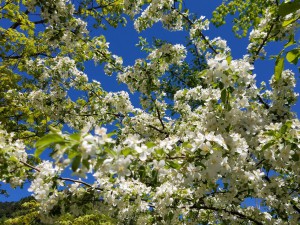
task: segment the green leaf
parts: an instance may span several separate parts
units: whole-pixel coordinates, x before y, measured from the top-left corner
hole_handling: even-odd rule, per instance
[[[221,93],[221,99],[224,104],[226,104],[227,100],[227,90],[225,89],[223,89]]]
[[[182,145],[183,148],[192,148],[193,146],[188,142],[183,142]]]
[[[292,122],[293,121],[287,121],[280,129],[280,133],[282,134],[286,133],[287,130],[291,128]]]
[[[164,154],[164,150],[161,148],[157,149],[155,151],[157,155],[163,156]]]
[[[281,75],[284,67],[284,58],[282,57],[278,57],[281,55],[279,55],[276,60],[275,67],[274,76],[275,74],[275,80],[278,81],[281,79]]]
[[[109,133],[108,132],[107,137],[111,137],[117,134],[117,133],[118,132],[114,131]]]
[[[144,144],[148,147],[146,148],[151,148],[156,146],[157,145],[153,142],[148,142]]]
[[[125,149],[121,150],[122,155],[126,156],[125,157],[131,153],[132,149],[130,148],[123,148]]]
[[[82,159],[82,163],[88,170],[90,166],[90,164],[88,159],[84,159],[83,161]]]
[[[176,161],[167,161],[167,164],[171,167],[175,169],[180,169],[181,167],[181,165]]]
[[[293,162],[294,161],[299,161],[300,158],[298,153],[296,153],[292,155]]]
[[[99,158],[98,156],[97,161],[97,162],[94,168],[96,170],[100,169],[99,168],[103,163],[105,159],[103,156],[103,158]]]
[[[8,159],[11,161],[15,163],[19,163],[18,157],[17,159],[15,156],[12,156]]]
[[[208,70],[209,69],[205,69],[201,71],[198,75],[199,79],[200,78],[205,75],[206,75],[206,74]]]
[[[73,159],[75,156],[79,155],[79,154],[78,150],[72,147],[70,151],[68,153],[68,157],[69,159]]]
[[[145,166],[140,166],[138,171],[140,178],[144,178],[146,175],[146,170]]]
[[[228,56],[226,59],[228,63],[229,64],[230,64],[232,60],[232,56]]]
[[[79,155],[75,157],[72,163],[71,167],[73,172],[75,172],[79,167],[81,160],[81,155],[80,157]]]
[[[80,141],[81,136],[80,133],[76,133],[72,134],[68,137],[71,139],[76,141]]]
[[[157,184],[158,180],[158,170],[154,169],[153,171],[152,169],[152,182],[153,184]]]
[[[292,121],[286,121],[285,125],[289,128],[291,128],[291,127],[293,123]]]
[[[293,13],[297,11],[299,8],[300,10],[300,1],[298,0],[294,0],[296,1],[286,3],[282,3],[279,7],[279,11],[278,12],[280,16],[285,16],[291,13]]]
[[[180,12],[182,9],[182,0],[178,0],[179,4],[178,9]]]
[[[57,133],[60,132],[60,129],[57,128],[52,126],[49,126],[49,130],[53,132],[53,133]]]
[[[274,142],[276,141],[271,141],[269,142],[262,147],[262,151],[266,150],[267,149],[276,143]]]
[[[34,118],[35,120],[34,116],[29,116],[27,120],[25,121],[28,123],[34,123]]]
[[[285,125],[283,125],[280,130],[281,135],[282,134],[285,134],[287,130],[288,127]]]
[[[58,134],[52,133],[50,134],[48,134],[41,138],[37,141],[35,146],[36,148],[36,150],[34,154],[37,157],[48,147],[52,144],[58,143],[62,143],[64,142],[64,138]]]
[[[283,46],[286,48],[294,44],[295,44],[294,34],[292,34],[289,36],[289,40],[288,43]]]
[[[117,156],[116,151],[115,153],[112,149],[108,148],[105,148],[105,152],[106,152],[114,157],[116,157]]]
[[[298,62],[299,56],[300,58],[300,49],[294,49],[290,51],[289,51],[286,56],[287,61],[296,65]]]
[[[264,132],[264,134],[270,136],[275,136],[273,137],[277,136],[277,132],[273,130],[269,130],[269,131]]]
[[[183,96],[187,94],[188,90],[187,89],[183,89],[182,94]]]
[[[295,17],[288,20],[285,20],[282,24],[283,27],[285,27],[294,22],[298,20],[300,18],[297,17]]]

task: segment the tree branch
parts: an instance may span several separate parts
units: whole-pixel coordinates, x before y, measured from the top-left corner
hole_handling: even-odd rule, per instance
[[[79,183],[84,185],[88,187],[96,190],[100,190],[103,191],[103,189],[101,188],[94,187],[91,185],[83,181],[79,180],[72,179],[70,178],[59,177],[56,179],[64,181],[68,181],[76,183]],[[20,160],[20,164],[21,163],[26,166],[38,172],[41,172],[41,170],[25,162]]]
[[[215,48],[211,45],[209,41],[201,31],[199,31],[200,36],[202,39],[209,47],[215,54],[219,54],[218,53]],[[190,19],[190,18],[185,15],[181,12],[176,9],[177,8],[172,7],[173,11],[174,10],[180,15],[188,22],[189,26],[192,26],[194,24]],[[196,49],[198,50],[198,48]],[[197,52],[198,55],[198,51]]]
[[[94,187],[91,185],[83,181],[79,180],[77,180],[69,178],[58,177],[59,180],[68,181],[76,183],[79,183],[84,185],[90,188],[97,190],[103,191],[103,189],[101,188]]]
[[[162,120],[159,109],[156,107],[156,111],[157,111],[158,118],[162,126],[163,130],[165,130],[165,126]]]
[[[262,103],[265,107],[267,109],[271,108],[270,107],[262,98],[260,95],[257,95],[257,97],[260,103]]]
[[[160,133],[164,134],[169,135],[169,133],[160,129],[159,129],[156,127],[152,125],[149,125],[147,126],[159,132]]]
[[[10,28],[11,29],[16,29],[20,24],[21,26],[21,23],[18,19],[18,21],[11,25]],[[24,12],[26,16],[27,15],[29,14],[29,10],[27,10]]]
[[[8,56],[2,58],[4,59],[19,59],[23,57],[23,55],[16,55],[14,56]],[[43,56],[48,57],[52,57],[44,53],[37,53],[35,54],[30,55],[27,57],[35,57],[40,55]]]
[[[276,23],[279,19],[279,16],[277,16],[275,20],[271,25],[269,30],[268,30],[267,34],[264,38],[261,44],[256,51],[253,56],[253,61],[255,60],[264,46],[267,42],[273,29],[275,25],[275,21]]]
[[[30,168],[38,172],[41,172],[41,170],[25,162],[20,160],[20,164],[21,163]]]
[[[204,209],[216,211],[222,211],[232,215],[235,215],[241,218],[242,219],[246,219],[251,221],[259,225],[263,225],[263,223],[253,218],[247,216],[237,211],[233,211],[226,209],[213,207],[211,206],[204,206],[206,205],[196,206],[195,205],[190,208],[200,209]]]
[[[108,7],[116,2],[117,1],[114,1],[106,5],[101,5],[93,7],[87,8],[86,10],[90,11]],[[12,29],[16,29],[17,27],[21,25],[21,24],[19,21],[12,24],[10,28]],[[44,19],[40,19],[42,20],[32,22],[32,23],[37,24],[41,24],[45,23],[46,20]],[[24,13],[27,15],[31,12],[27,9]],[[77,15],[81,13],[79,11],[75,11],[74,14]],[[107,21],[107,23],[111,25],[106,19],[107,18],[101,17]],[[5,7],[4,5],[3,8]]]

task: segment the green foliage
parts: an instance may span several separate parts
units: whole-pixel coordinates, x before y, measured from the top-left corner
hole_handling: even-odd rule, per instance
[[[38,210],[39,204],[35,201],[33,197],[27,197],[15,202],[0,202],[0,223],[4,225],[55,225],[80,225],[84,224],[89,225],[113,225],[117,223],[114,220],[107,216],[103,214],[95,213],[87,213],[86,215],[76,216],[66,213],[56,216],[51,223],[43,220]]]
[[[279,6],[279,10],[278,12],[280,16],[285,16],[291,13],[293,13],[300,9],[300,2],[299,0],[295,0],[295,1],[283,3]]]
[[[26,197],[17,202],[0,202],[0,222],[1,224],[10,225],[20,225],[18,224],[30,225],[39,224],[37,219],[38,215],[38,204],[34,199],[33,197]]]
[[[64,141],[64,140],[60,135],[55,133],[51,133],[44,136],[37,141],[35,147],[36,147],[35,156],[37,157],[48,147],[53,144],[59,143],[63,143]]]
[[[123,0],[87,0],[85,1],[81,1],[78,10],[78,14],[85,18],[91,17],[94,18],[94,25],[93,23],[94,28],[100,28],[107,29],[108,25],[115,28],[120,24],[124,26],[126,25],[126,21],[125,17],[122,16],[123,4]],[[96,3],[100,6],[101,10],[96,10],[98,9],[92,6]]]
[[[0,65],[0,122],[5,127],[8,132],[17,132],[16,139],[21,139],[32,147],[34,142],[49,131],[49,125],[61,127],[60,126],[66,123],[65,116],[78,111],[82,106],[82,102],[73,102],[70,98],[61,96],[54,101],[50,91],[55,83],[63,83],[66,81],[58,74],[50,79],[41,78],[55,62],[54,58],[68,56],[75,60],[75,65],[83,71],[83,62],[92,58],[91,51],[89,48],[98,48],[102,58],[99,62],[109,61],[111,57],[109,53],[105,50],[105,40],[102,36],[94,39],[103,41],[103,46],[93,46],[90,39],[86,36],[76,37],[76,28],[70,31],[70,41],[76,41],[81,44],[69,48],[67,42],[62,40],[63,36],[74,22],[74,18],[67,14],[60,16],[60,23],[52,30],[41,25],[49,25],[49,21],[39,16],[32,16],[30,11],[25,7],[32,2],[20,1],[1,1],[0,11],[2,19],[5,19],[9,27],[8,29],[0,27],[0,56],[1,60]],[[92,17],[95,26],[102,27],[111,26],[115,27],[120,23],[125,23],[124,18],[120,16],[121,11],[122,1],[113,1],[109,0],[93,1],[82,1],[76,10],[75,15],[83,18]],[[44,97],[43,101],[36,101],[34,105],[29,101],[30,93],[42,90]],[[99,87],[89,87],[92,85],[80,84],[75,89],[98,94]],[[39,59],[45,60],[45,64],[39,65],[37,70],[33,70],[34,64],[30,67],[25,65],[31,60],[35,61]],[[47,10],[51,12],[58,9],[56,5],[49,4]],[[45,7],[42,2],[36,2],[36,7],[43,11]],[[65,108],[57,114],[53,112],[53,109],[61,108],[62,104]],[[61,87],[61,91],[68,91],[69,87],[66,85]],[[85,103],[85,107],[87,102],[86,99],[82,99]],[[86,55],[85,52],[91,52]],[[66,67],[65,70],[70,69]]]
[[[255,1],[249,0],[224,0],[222,4],[216,8],[216,9],[213,13],[212,23],[218,27],[225,24],[226,22],[225,20],[227,15],[231,14],[232,15],[237,15],[233,20],[233,25],[232,29],[237,37],[242,37],[246,36],[248,31],[251,26],[256,26],[260,22],[260,18],[264,15],[265,11],[264,10],[271,5],[272,5],[272,1],[259,0]]]
[[[114,225],[115,223],[112,219],[104,215],[94,214],[89,214],[77,217],[78,218],[75,218],[69,214],[66,214],[62,216],[53,224],[58,225],[80,225],[84,224],[91,225]]]

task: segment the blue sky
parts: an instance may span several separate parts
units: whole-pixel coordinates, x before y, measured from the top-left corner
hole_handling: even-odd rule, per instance
[[[138,37],[142,36],[149,41],[154,37],[171,41],[173,43],[185,43],[185,32],[171,32],[163,30],[160,23],[157,24],[151,29],[138,33],[133,29],[133,24],[129,20],[127,26],[118,28],[117,29],[111,28],[105,31],[102,30],[92,31],[90,35],[105,35],[108,42],[110,42],[110,51],[114,54],[121,56],[124,61],[124,65],[132,65],[137,58],[145,57],[145,53],[140,51],[139,47],[134,46],[138,43]],[[227,24],[219,28],[216,28],[211,25],[211,29],[204,34],[212,38],[219,36],[227,41],[228,45],[231,49],[233,58],[241,58],[247,53],[246,48],[248,44],[248,38],[238,39],[236,38],[231,30],[232,22],[232,17],[228,17]],[[124,90],[125,85],[119,85],[116,81],[116,75],[109,77],[104,74],[103,70],[103,66],[95,66],[93,62],[89,62],[86,67],[86,72],[90,80],[94,79],[100,81],[103,87],[107,91],[115,91]],[[189,8],[191,12],[195,13],[199,16],[203,15],[211,19],[212,11],[223,1],[219,0],[204,1],[198,0],[189,0],[184,4]],[[258,84],[262,81],[268,82],[273,73],[275,61],[273,60],[265,60],[255,62],[255,68],[254,72],[257,76]],[[10,197],[6,198],[0,194],[0,201],[15,201],[30,194],[26,189],[30,186],[26,183],[23,189],[12,190],[5,183],[2,187],[7,188],[10,194]],[[268,46],[266,51],[276,54],[282,49],[283,44],[274,43]],[[297,68],[296,66],[286,63],[286,68],[290,68],[297,74]],[[294,108],[299,116],[299,102]],[[137,96],[132,96],[132,97],[137,105]],[[251,205],[253,201],[248,201],[247,204]],[[300,92],[299,86],[295,91]],[[1,24],[3,27],[8,24]],[[297,75],[297,79],[299,82],[299,76]]]

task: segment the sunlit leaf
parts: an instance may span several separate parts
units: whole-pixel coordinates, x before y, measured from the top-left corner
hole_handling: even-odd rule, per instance
[[[59,135],[60,134],[56,134],[50,133],[52,134],[48,134],[41,138],[37,141],[35,147],[36,147],[35,156],[37,157],[48,147],[52,144],[59,143],[60,143],[64,142],[64,138]]]
[[[73,172],[75,172],[79,167],[81,160],[81,156],[77,155],[79,156],[76,156],[73,160],[71,167]]]
[[[276,81],[279,81],[281,79],[281,75],[284,67],[284,58],[279,56],[278,56],[276,60],[275,67],[274,76]]]
[[[275,144],[275,141],[271,141],[269,142],[262,147],[262,151],[263,151],[269,148]]]
[[[175,161],[167,161],[167,164],[171,167],[175,169],[180,169],[181,167],[181,166],[178,162],[174,160]]]
[[[292,34],[289,36],[289,40],[288,43],[283,46],[286,48],[294,44],[295,44],[294,34]]]
[[[296,65],[298,62],[299,56],[300,58],[300,49],[294,49],[290,51],[289,51],[286,56],[287,61]]]

